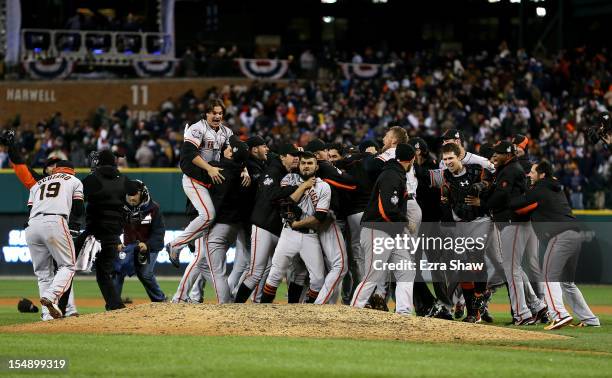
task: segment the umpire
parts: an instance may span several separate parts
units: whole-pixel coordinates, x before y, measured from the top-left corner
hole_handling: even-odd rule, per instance
[[[115,156],[110,150],[104,150],[99,153],[97,167],[83,180],[84,196],[86,203],[86,228],[82,236],[93,235],[101,242],[101,250],[98,255],[95,263],[96,273],[96,279],[105,301],[107,310],[113,310],[125,307],[121,300],[113,281],[113,260],[117,257],[121,243],[119,238],[123,230],[125,220],[124,205],[127,192],[126,186],[128,179],[118,171]]]

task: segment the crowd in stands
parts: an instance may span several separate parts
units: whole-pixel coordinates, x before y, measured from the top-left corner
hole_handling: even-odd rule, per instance
[[[16,120],[3,126],[16,128],[22,151],[34,165],[40,166],[50,154],[70,158],[78,166],[88,166],[87,157],[90,151],[110,147],[126,154],[127,165],[135,167],[177,167],[184,125],[201,119],[203,100],[220,97],[226,105],[225,123],[244,138],[256,134],[264,137],[272,148],[287,140],[304,146],[311,136],[352,147],[367,139],[380,139],[388,125],[401,125],[413,136],[422,136],[434,151],[438,148],[440,135],[445,129],[458,128],[466,135],[468,149],[476,153],[481,143],[509,138],[518,133],[529,136],[528,154],[534,159],[548,158],[556,168],[556,175],[565,186],[574,208],[611,208],[612,156],[600,145],[593,145],[586,136],[585,128],[593,123],[600,112],[612,109],[612,82],[609,52],[580,49],[561,52],[543,59],[531,57],[521,50],[512,52],[502,45],[499,52],[472,55],[440,54],[425,52],[379,56],[371,51],[352,55],[349,60],[362,62],[374,59],[394,63],[384,76],[368,80],[348,79],[330,65],[325,79],[278,82],[254,82],[248,86],[231,86],[209,89],[204,92],[190,91],[175,99],[170,98],[161,104],[158,115],[146,120],[134,120],[127,106],[117,110],[99,108],[92,118],[70,124],[64,121],[59,113],[37,124],[21,124]],[[8,163],[4,153],[0,151],[0,162],[5,168]],[[296,63],[309,61],[300,57]]]

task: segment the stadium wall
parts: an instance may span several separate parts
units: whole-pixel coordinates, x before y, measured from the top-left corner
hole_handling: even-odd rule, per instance
[[[19,115],[22,123],[35,123],[42,119],[46,119],[60,111],[64,120],[71,121],[88,119],[102,104],[110,113],[126,104],[136,119],[143,119],[147,118],[159,111],[160,105],[169,98],[176,99],[191,89],[199,97],[209,88],[230,85],[248,85],[252,80],[244,78],[170,78],[164,79],[104,80],[68,81],[0,81],[0,109],[2,109],[2,121],[6,121]]]

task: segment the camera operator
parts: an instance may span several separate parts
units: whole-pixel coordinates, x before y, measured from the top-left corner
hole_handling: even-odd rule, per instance
[[[152,302],[164,302],[166,297],[156,280],[154,273],[154,268],[158,253],[163,247],[165,228],[163,216],[159,206],[151,197],[148,189],[141,180],[129,180],[127,184],[127,191],[125,208],[127,217],[124,229],[124,241],[125,247],[119,255],[120,260],[122,256],[130,266],[126,268],[136,274]],[[119,296],[121,295],[125,272],[117,272],[115,276],[115,282]],[[127,258],[128,253],[133,253],[133,258]]]
[[[596,144],[600,141],[603,141],[604,148],[608,149],[612,147],[612,118],[609,112],[603,112],[599,114],[598,120],[598,124],[587,128],[587,133],[589,140],[592,144]]]
[[[97,165],[87,177],[83,179],[84,193],[86,204],[86,228],[80,239],[89,235],[93,235],[101,242],[101,250],[98,254],[95,262],[96,274],[96,279],[101,292],[105,300],[107,310],[113,310],[125,307],[120,298],[113,280],[113,262],[121,248],[120,237],[123,230],[124,218],[124,206],[126,195],[126,184],[128,179],[118,171],[115,155],[109,150],[102,150],[97,156]]]

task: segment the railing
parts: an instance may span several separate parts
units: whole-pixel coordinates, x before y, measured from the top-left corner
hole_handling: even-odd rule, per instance
[[[159,61],[175,59],[174,42],[171,35],[157,32],[132,32],[110,31],[75,30],[39,29],[22,29],[21,34],[21,61],[29,61],[35,59],[57,58],[59,57],[79,63],[89,64],[93,63],[108,65],[128,65],[136,61]]]

